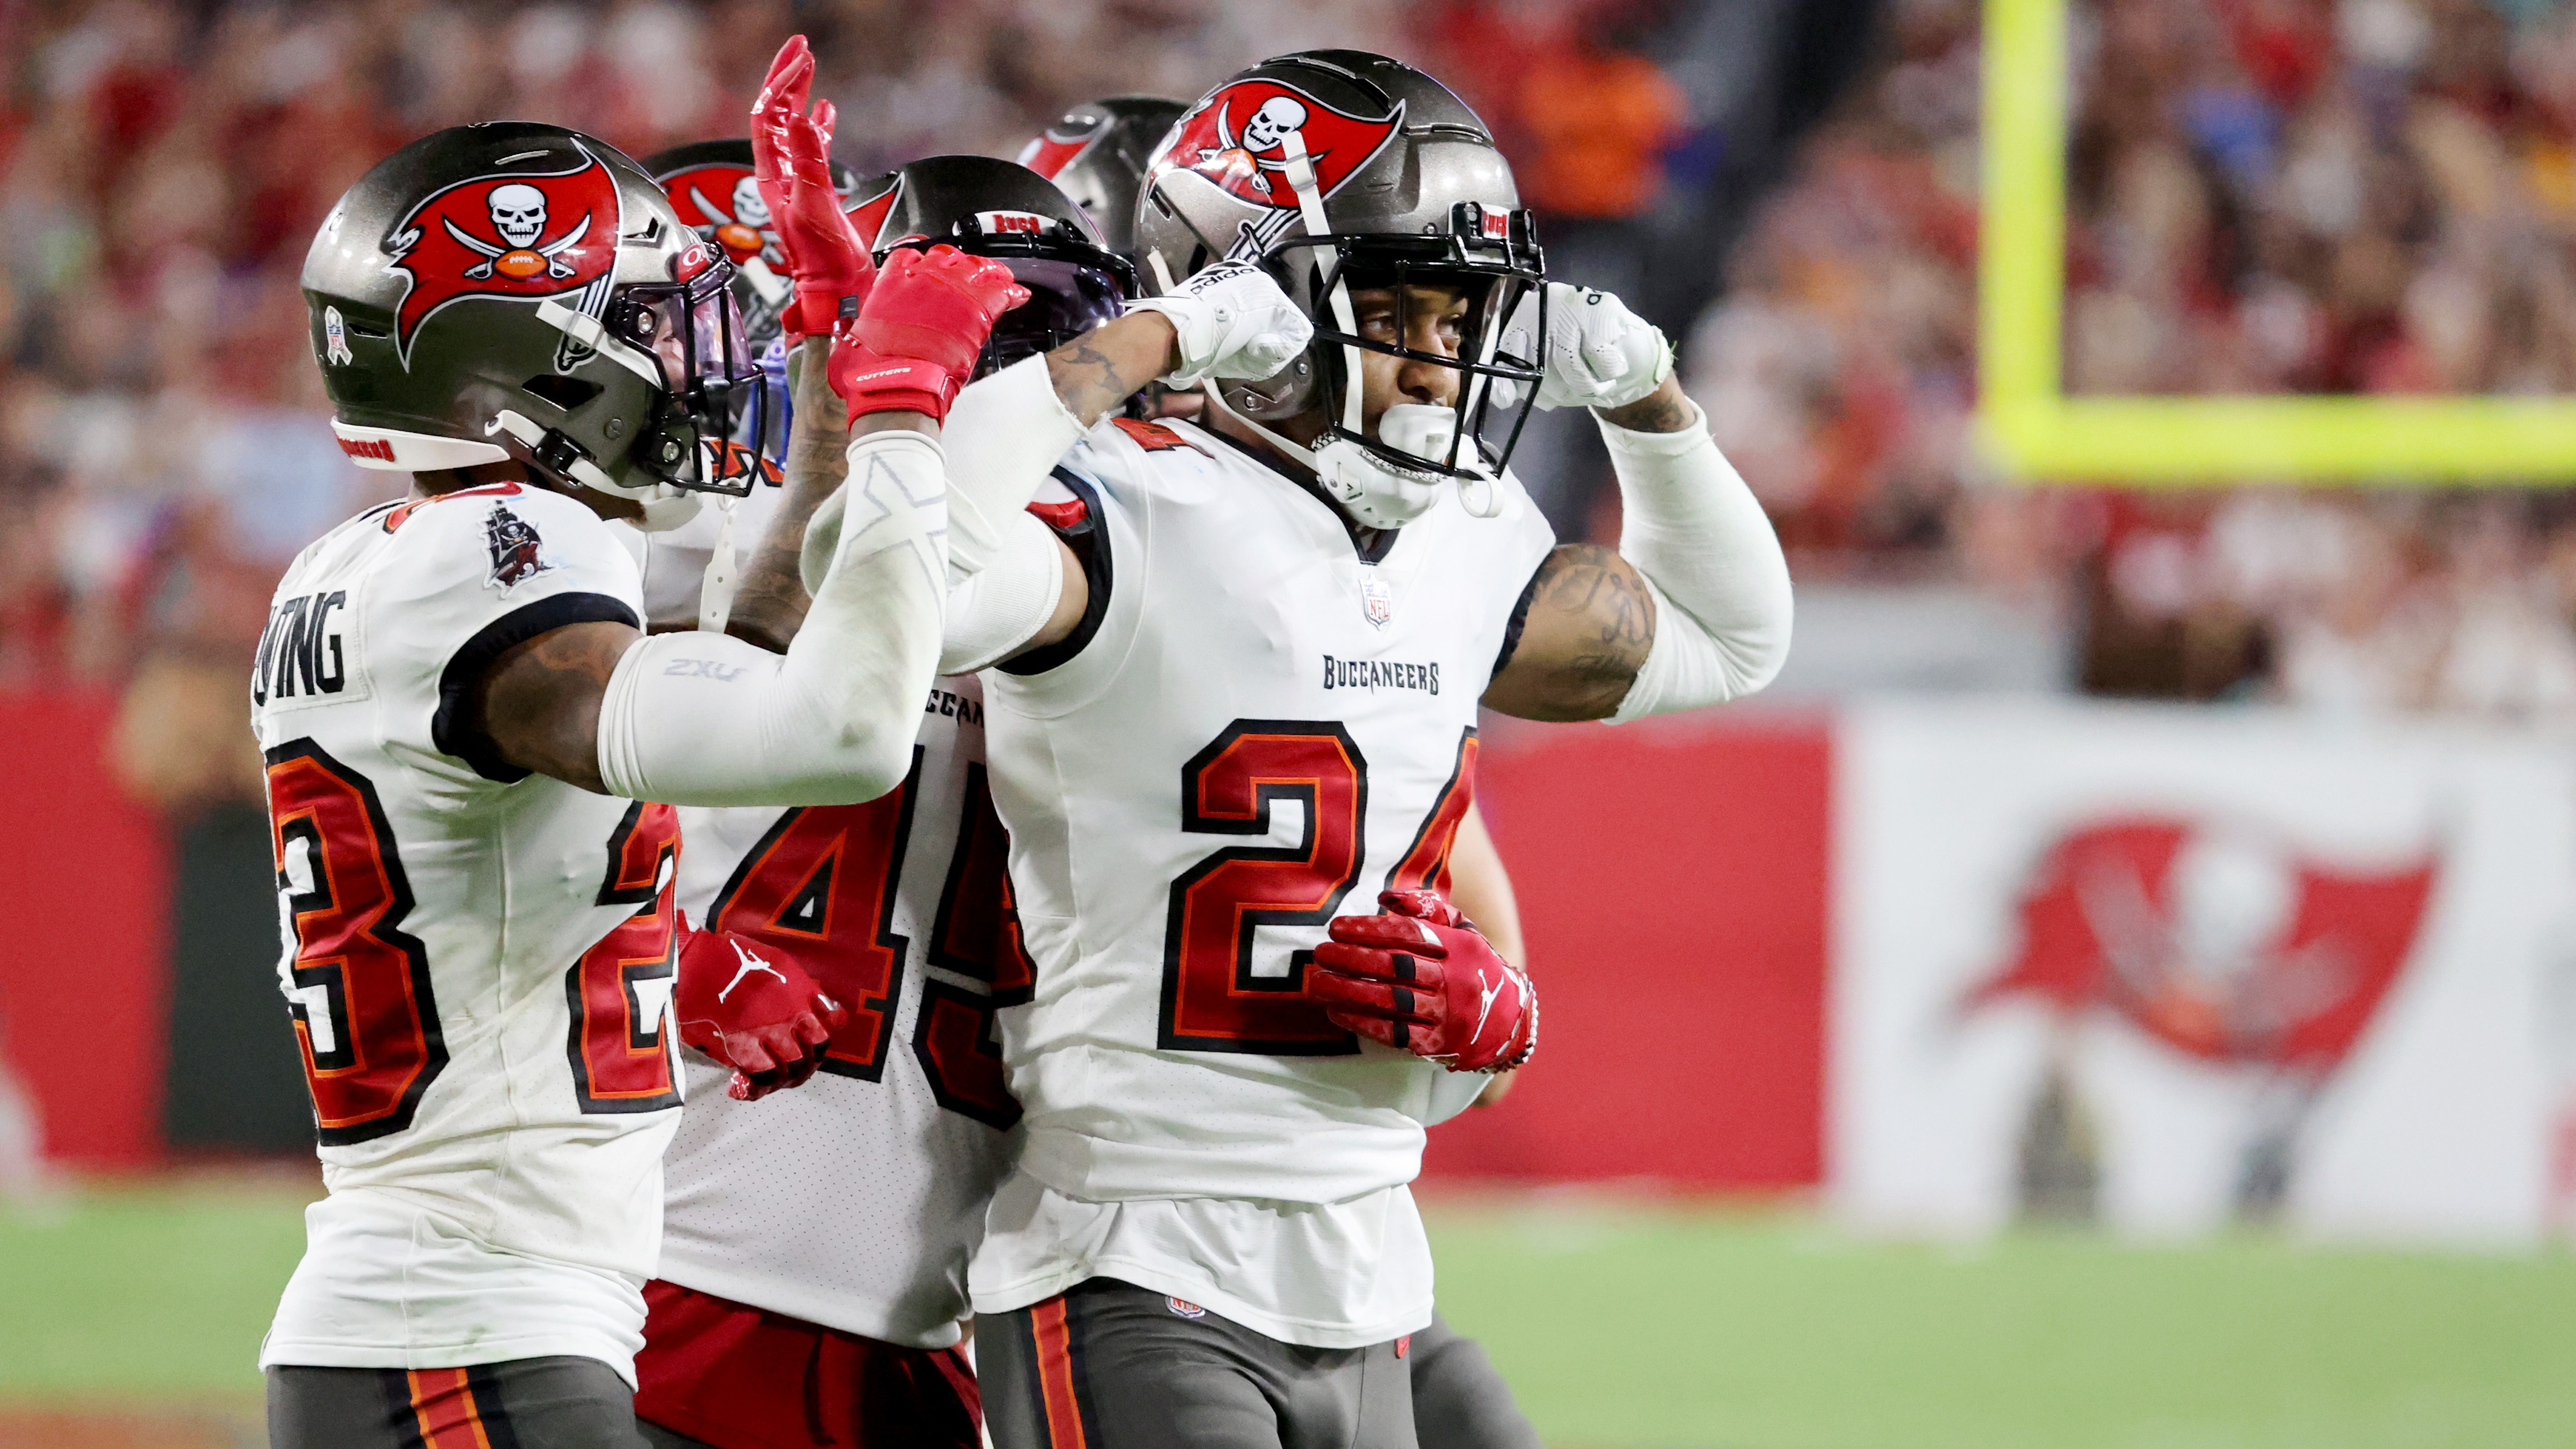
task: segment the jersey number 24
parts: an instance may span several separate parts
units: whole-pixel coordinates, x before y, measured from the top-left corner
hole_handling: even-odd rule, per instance
[[[1303,814],[1302,840],[1289,846],[1245,845],[1216,850],[1174,881],[1169,896],[1158,1046],[1166,1050],[1292,1055],[1351,1055],[1359,1051],[1356,1037],[1332,1023],[1302,993],[1311,950],[1293,951],[1285,974],[1255,975],[1255,933],[1261,926],[1321,928],[1334,917],[1364,868],[1369,766],[1356,743],[1338,721],[1235,720],[1181,769],[1182,828],[1190,833],[1268,837],[1274,804],[1293,801]],[[1452,772],[1387,883],[1389,889],[1449,889],[1449,851],[1472,797],[1477,741],[1473,726],[1461,734]]]

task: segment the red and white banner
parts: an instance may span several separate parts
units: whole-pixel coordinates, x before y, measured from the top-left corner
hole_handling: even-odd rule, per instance
[[[2198,1232],[2248,1218],[2341,1236],[2463,1242],[2533,1240],[2549,1219],[2554,1075],[2547,1006],[2568,958],[2576,876],[2576,759],[2558,743],[2426,725],[2363,726],[2252,712],[2043,703],[1921,703],[1860,705],[1838,719],[1830,1196],[1851,1222],[1909,1232],[1982,1231],[2023,1215],[2087,1219],[2150,1234]]]

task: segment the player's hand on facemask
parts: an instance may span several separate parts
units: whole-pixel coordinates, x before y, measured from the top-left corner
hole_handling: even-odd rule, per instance
[[[1660,331],[1636,316],[1614,294],[1552,282],[1547,284],[1545,337],[1532,340],[1537,327],[1537,300],[1534,296],[1515,309],[1502,337],[1501,352],[1537,361],[1541,374],[1535,405],[1544,411],[1565,407],[1617,408],[1636,402],[1654,391],[1672,373],[1672,350]]]
[[[791,344],[802,336],[830,334],[838,320],[864,300],[877,270],[867,246],[844,211],[830,173],[830,146],[837,111],[828,100],[806,108],[814,60],[800,35],[783,46],[751,116],[755,180],[769,209],[795,286],[795,295],[781,312],[781,326]]]
[[[1317,947],[1304,995],[1326,1007],[1327,1018],[1346,1029],[1461,1071],[1499,1071],[1519,1067],[1534,1053],[1538,1019],[1535,989],[1525,972],[1501,958],[1455,907],[1431,891],[1388,891],[1379,896],[1383,915],[1335,917],[1328,926],[1330,939]]]
[[[829,371],[831,387],[847,403],[853,423],[864,414],[893,410],[918,411],[939,420],[971,375],[998,317],[1031,296],[1002,263],[941,244],[922,251],[899,247],[882,267],[857,315],[836,329]]]
[[[1256,380],[1273,377],[1306,349],[1314,330],[1273,278],[1257,267],[1221,262],[1191,275],[1167,294],[1131,302],[1128,310],[1161,312],[1176,331],[1176,365],[1160,379],[1176,388],[1196,387],[1211,377]]]
[[[672,1008],[683,1044],[735,1069],[727,1094],[744,1102],[805,1083],[821,1065],[833,1031],[847,1021],[845,1008],[828,997],[798,964],[726,932],[688,930],[684,923]]]

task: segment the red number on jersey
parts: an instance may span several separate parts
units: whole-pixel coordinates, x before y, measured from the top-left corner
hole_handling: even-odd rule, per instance
[[[1007,875],[1009,839],[991,803],[988,772],[982,764],[967,765],[958,843],[942,890],[930,943],[929,962],[988,984],[989,991],[980,993],[926,977],[912,1047],[939,1104],[1000,1129],[1018,1121],[1022,1108],[1009,1094],[994,1024],[996,1010],[1031,998],[1035,972],[1025,949]]]
[[[594,944],[566,973],[565,987],[572,1024],[567,1049],[581,1111],[592,1114],[650,1112],[681,1105],[665,1037],[666,1010],[677,964],[675,880],[679,833],[676,812],[668,804],[633,804],[608,842],[606,875],[596,898],[597,905],[635,905],[638,909]]]
[[[269,750],[265,759],[278,889],[285,897],[295,939],[292,1015],[314,1104],[318,1140],[325,1146],[360,1143],[408,1128],[422,1096],[447,1062],[424,944],[399,928],[415,904],[387,817],[371,783],[306,738]]]
[[[1404,856],[1388,878],[1387,890],[1431,889],[1446,900],[1451,890],[1451,856],[1456,836],[1473,799],[1478,740],[1475,726],[1464,729],[1451,775]]]
[[[1343,1055],[1357,1052],[1357,1041],[1299,995],[1311,952],[1294,952],[1284,975],[1253,975],[1255,933],[1259,926],[1322,926],[1362,872],[1367,763],[1346,730],[1335,722],[1238,720],[1182,768],[1183,830],[1196,833],[1267,836],[1276,801],[1300,804],[1304,835],[1296,846],[1235,846],[1210,855],[1172,883],[1168,913],[1159,1044],[1164,1049],[1292,1055]]]
[[[740,863],[711,906],[708,927],[732,932],[795,960],[849,1014],[831,1044],[821,1070],[869,1081],[882,1079],[897,1011],[908,939],[893,930],[892,919],[923,754],[916,746],[912,772],[898,789],[866,804],[790,809]]]

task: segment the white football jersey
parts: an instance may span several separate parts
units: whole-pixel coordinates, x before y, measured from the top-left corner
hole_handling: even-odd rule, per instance
[[[956,1343],[966,1307],[966,1263],[981,1234],[985,1204],[1012,1155],[1020,1109],[1006,1090],[992,1018],[996,1004],[1027,999],[1030,974],[1012,922],[1004,872],[1008,846],[990,802],[983,761],[984,703],[975,678],[940,679],[927,702],[911,773],[900,790],[867,804],[808,808],[684,808],[680,898],[691,922],[734,932],[800,964],[849,1014],[820,1073],[802,1087],[743,1104],[723,1094],[729,1070],[684,1051],[692,1099],[668,1154],[662,1277],[693,1289],[892,1343],[932,1349]]]
[[[1011,1087],[1026,1109],[1020,1179],[1004,1190],[972,1273],[978,1311],[1017,1308],[1090,1275],[1118,1276],[1204,1304],[1278,1338],[1323,1346],[1379,1341],[1429,1320],[1429,1256],[1402,1186],[1417,1174],[1425,1127],[1461,1110],[1486,1082],[1354,1037],[1298,995],[1314,948],[1334,915],[1374,913],[1381,889],[1445,885],[1450,842],[1472,796],[1478,701],[1552,533],[1514,480],[1498,484],[1499,517],[1472,518],[1449,489],[1429,513],[1362,553],[1321,493],[1190,423],[1097,427],[1057,470],[1088,512],[1090,573],[1109,587],[1076,639],[987,675],[992,792],[1012,840],[1011,879],[1036,981],[1032,1002],[1001,1014]],[[1391,1304],[1367,1279],[1402,1279],[1414,1301]],[[1116,1223],[1080,1205],[1140,1204]]]
[[[504,483],[372,510],[340,526],[299,555],[277,590],[252,677],[253,721],[265,758],[285,950],[278,969],[306,1066],[329,1197],[308,1210],[309,1242],[262,1352],[262,1364],[430,1368],[566,1353],[596,1358],[631,1378],[661,1218],[661,1156],[682,1098],[664,1015],[674,977],[676,815],[670,808],[611,798],[508,767],[460,716],[469,682],[501,651],[553,628],[584,621],[641,622],[636,568],[601,520],[577,502],[540,489]]]
[[[967,676],[939,680],[926,703],[913,770],[901,791],[865,805],[783,810],[773,807],[685,808],[678,898],[690,923],[721,925],[797,961],[851,1013],[822,1072],[803,1086],[747,1105],[723,1095],[729,1070],[683,1049],[692,1100],[667,1155],[662,1277],[700,1291],[889,1342],[935,1349],[958,1341],[967,1261],[982,1231],[984,1205],[1012,1153],[1018,1109],[1005,1089],[990,1016],[996,1003],[1025,1000],[1030,982],[1005,893],[1005,843],[985,785],[982,687]],[[632,537],[642,560],[647,616],[656,628],[694,626],[721,519],[712,507],[680,530]],[[732,528],[738,560],[749,561],[782,495],[764,486],[740,503]]]

